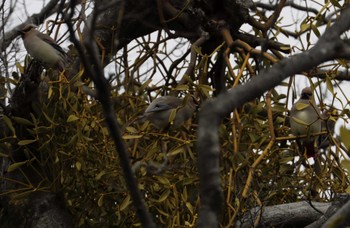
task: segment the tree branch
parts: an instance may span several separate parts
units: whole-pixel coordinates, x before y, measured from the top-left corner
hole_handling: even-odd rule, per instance
[[[323,224],[322,228],[331,227],[349,227],[350,225],[350,201],[346,201],[348,202],[343,206],[324,224]],[[346,198],[349,199],[349,196]]]
[[[132,171],[128,153],[124,143],[122,137],[119,125],[115,116],[110,96],[110,92],[108,84],[103,72],[103,67],[99,55],[97,46],[94,40],[95,28],[95,20],[101,12],[96,4],[92,14],[93,15],[88,26],[89,30],[84,38],[84,44],[82,45],[75,37],[73,25],[71,21],[73,14],[75,5],[72,3],[70,16],[64,15],[69,29],[70,39],[76,47],[87,74],[91,78],[95,84],[97,92],[97,98],[101,103],[109,133],[115,144],[116,149],[125,178],[125,181],[128,187],[134,205],[136,209],[136,213],[141,223],[145,227],[155,227],[151,217],[143,201],[143,198],[138,186],[137,180]]]
[[[242,219],[235,224],[235,227],[239,227],[243,228],[248,227],[252,227],[257,218],[260,220],[259,225],[263,227],[274,227],[285,226],[304,227],[309,224],[313,222],[322,216],[319,212],[313,209],[308,202],[303,201],[299,202],[278,205],[263,207],[257,207],[252,209],[244,215]],[[312,202],[313,206],[323,213],[326,213],[327,209],[331,206],[331,203],[324,203]]]

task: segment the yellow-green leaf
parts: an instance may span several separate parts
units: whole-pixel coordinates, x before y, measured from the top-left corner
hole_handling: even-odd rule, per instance
[[[80,171],[82,166],[82,165],[78,160],[75,164],[77,170]]]
[[[12,117],[12,118],[15,122],[20,124],[23,125],[30,126],[34,126],[34,124],[30,121],[26,119],[19,117]]]
[[[119,208],[120,210],[121,211],[122,211],[128,207],[131,203],[130,199],[130,195],[127,195],[126,197],[121,204]]]
[[[156,179],[162,184],[166,186],[170,186],[170,183],[168,179],[164,177],[160,176],[157,176]]]
[[[177,87],[172,90],[182,91],[186,91],[190,88],[189,87],[188,85],[178,85]]]
[[[301,26],[301,32],[303,32],[309,29],[310,28],[310,24],[308,24],[302,23]]]
[[[344,127],[341,127],[340,130],[340,137],[342,142],[349,151],[350,148],[350,131]]]
[[[53,93],[53,89],[51,85],[50,85],[48,89],[48,99],[50,99]]]
[[[186,202],[187,202],[188,198],[187,188],[185,185],[183,189],[183,194],[181,196],[183,201]]]
[[[95,180],[100,180],[102,177],[103,176],[107,173],[103,170],[98,174],[96,175]]]
[[[294,158],[293,156],[288,156],[290,157],[285,157],[280,159],[279,162],[280,164],[284,164],[289,162],[295,159]]]
[[[190,204],[192,203],[186,202],[186,206],[192,215],[194,212],[194,210],[192,205]]]
[[[346,190],[346,193],[350,194],[350,186],[348,186]]]
[[[290,51],[291,50],[291,46],[289,45],[284,45],[280,47],[281,50]]]
[[[343,160],[341,163],[341,164],[344,168],[348,170],[349,173],[350,171],[350,160]]]
[[[12,164],[8,167],[7,172],[11,172],[28,163],[28,160],[26,161],[14,163]]]
[[[127,128],[126,126],[126,131],[131,133],[135,133],[134,134],[138,132],[138,130],[136,128],[129,126]]]
[[[299,124],[304,125],[306,125],[307,127],[308,124],[301,120],[297,118],[293,117],[292,118],[293,120]]]
[[[174,120],[176,116],[177,110],[176,109],[172,109],[169,117],[169,123],[173,123]]]
[[[18,68],[21,73],[22,74],[23,74],[25,69],[24,68],[20,63],[16,61],[15,66],[16,64],[17,69]]]
[[[331,93],[334,97],[334,90],[333,85],[329,77],[326,77],[326,82],[327,88]]]
[[[70,115],[67,119],[67,122],[72,122],[80,119],[78,118],[80,117],[78,117],[74,115]]]
[[[0,157],[7,157],[5,158],[10,157],[8,155],[0,152]]]
[[[210,91],[211,92],[215,90],[211,87],[207,85],[201,84],[202,85],[198,85],[198,89],[205,94],[208,95]]]
[[[162,202],[167,199],[170,194],[170,189],[166,189],[162,194],[157,201],[158,203]]]
[[[27,145],[33,143],[37,141],[37,139],[33,139],[35,140],[22,140],[18,142],[18,145],[25,146],[23,145]]]
[[[123,135],[123,139],[125,140],[136,139],[141,138],[144,136],[142,135]]]
[[[13,135],[15,135],[15,130],[10,119],[5,115],[3,115],[2,118],[5,122],[11,131],[12,131]]]
[[[173,156],[180,153],[184,152],[184,150],[183,146],[179,146],[181,147],[178,147],[168,152],[168,156]]]
[[[58,126],[56,125],[60,125],[56,123],[49,117],[49,114],[48,116],[46,112],[42,112],[42,113],[47,120],[48,121],[52,124]]]
[[[320,37],[321,35],[317,27],[317,25],[316,27],[313,23],[311,26],[312,30],[317,37]]]
[[[343,8],[342,7],[339,3],[338,1],[340,0],[330,0],[330,2],[331,2],[333,6],[335,6],[339,8]]]
[[[98,202],[98,206],[101,207],[102,207],[103,203],[104,195],[103,194],[99,197]]]
[[[193,50],[197,53],[197,54],[202,55],[201,48],[195,45],[192,45]]]
[[[310,104],[304,103],[297,103],[296,105],[295,103],[296,110],[298,110],[299,111],[304,109],[310,106]]]

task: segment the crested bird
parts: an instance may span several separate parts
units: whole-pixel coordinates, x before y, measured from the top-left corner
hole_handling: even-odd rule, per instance
[[[164,129],[168,128],[175,129],[181,127],[184,123],[186,121],[191,118],[196,108],[196,104],[194,99],[191,95],[187,98],[183,99],[172,96],[162,96],[152,101],[145,111],[143,116],[143,120],[148,120],[158,129]]]
[[[23,40],[24,45],[28,53],[35,59],[39,61],[46,67],[52,68],[61,71],[63,71],[68,61],[67,55],[63,49],[48,35],[40,32],[36,30],[37,26],[30,24],[25,24],[19,31]]]
[[[304,152],[306,152],[307,157],[315,157],[317,153],[315,146],[318,136],[311,135],[322,131],[322,120],[320,110],[314,103],[313,95],[312,91],[310,87],[305,87],[302,91],[300,99],[293,105],[291,110],[289,120],[290,118],[291,133],[296,136],[306,136],[305,138],[297,139],[298,144],[300,149]]]

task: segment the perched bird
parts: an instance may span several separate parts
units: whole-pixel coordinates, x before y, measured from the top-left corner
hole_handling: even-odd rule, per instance
[[[194,98],[191,96],[188,97],[188,99],[181,99],[176,97],[170,96],[164,96],[156,99],[147,107],[143,116],[143,120],[148,120],[158,129],[163,129],[170,128],[175,129],[181,127],[185,121],[191,118],[195,110],[196,106]]]
[[[307,157],[313,157],[317,154],[315,146],[318,136],[312,136],[311,134],[319,133],[322,129],[322,120],[319,108],[315,105],[311,88],[307,87],[302,90],[300,99],[293,105],[290,114],[290,121],[291,131],[293,135],[298,136],[306,136],[306,138],[296,139],[300,149],[304,152],[306,152]]]
[[[63,49],[48,35],[40,32],[36,30],[36,26],[32,24],[26,24],[23,28],[19,30],[24,43],[24,45],[28,53],[35,59],[39,61],[46,67],[57,69],[60,71],[63,71],[67,63],[67,55]]]

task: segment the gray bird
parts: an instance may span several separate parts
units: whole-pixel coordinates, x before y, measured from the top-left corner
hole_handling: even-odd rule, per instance
[[[36,26],[32,24],[27,24],[19,31],[23,40],[24,45],[28,53],[35,59],[39,61],[46,67],[52,68],[61,71],[63,71],[67,63],[67,55],[63,49],[48,35],[40,32],[36,30]]]
[[[155,99],[147,108],[143,116],[143,120],[148,120],[158,129],[164,129],[168,128],[175,129],[181,127],[185,121],[191,118],[196,108],[195,99],[191,96],[186,99],[181,99],[176,97],[170,96],[163,96]]]
[[[311,88],[307,87],[302,90],[300,99],[293,105],[290,114],[290,121],[291,131],[293,135],[298,136],[307,136],[306,138],[302,138],[297,140],[298,145],[303,152],[306,150],[307,157],[315,157],[316,154],[315,143],[318,137],[309,135],[321,132],[322,128],[322,121],[320,112],[319,108],[315,105]]]

